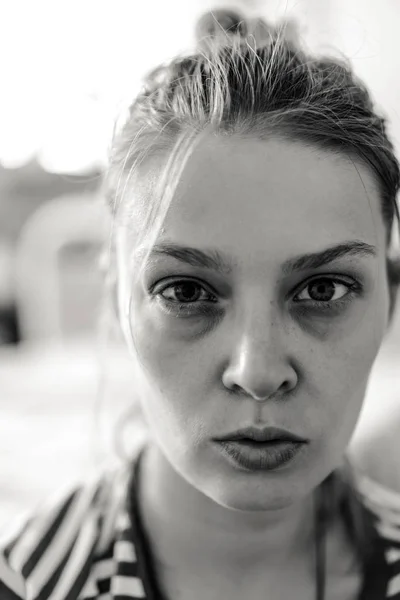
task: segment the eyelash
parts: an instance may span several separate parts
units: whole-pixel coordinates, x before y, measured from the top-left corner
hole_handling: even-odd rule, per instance
[[[162,304],[163,309],[169,314],[173,314],[178,317],[183,316],[210,316],[219,311],[219,307],[214,306],[217,302],[217,296],[206,290],[205,286],[194,279],[181,279],[173,282],[156,292],[150,290],[151,294],[159,300]],[[345,281],[340,278],[329,276],[320,276],[307,282],[296,295],[297,296],[313,284],[320,281],[326,281],[342,285],[348,288],[348,292],[340,299],[327,301],[306,301],[306,308],[302,307],[303,311],[308,309],[326,313],[337,313],[347,305],[353,297],[362,292],[363,286],[357,280]],[[199,301],[199,300],[182,303],[177,301],[166,299],[162,295],[167,289],[176,287],[186,283],[190,283],[205,291],[211,299]],[[296,301],[300,304],[304,301]],[[191,307],[197,304],[195,308]]]

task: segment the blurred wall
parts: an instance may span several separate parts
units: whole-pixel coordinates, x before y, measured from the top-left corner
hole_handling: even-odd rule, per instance
[[[16,243],[20,230],[28,218],[41,204],[58,196],[68,194],[84,193],[98,188],[100,181],[100,174],[95,172],[83,176],[63,175],[47,172],[33,159],[28,164],[16,169],[7,169],[0,166],[0,239],[12,245]]]

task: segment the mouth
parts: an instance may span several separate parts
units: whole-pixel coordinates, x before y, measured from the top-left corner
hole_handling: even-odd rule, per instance
[[[282,446],[289,443],[294,443],[283,440],[274,440],[263,442],[259,442],[251,439],[241,438],[243,439],[231,440],[222,440],[229,442],[234,442],[241,446],[241,447],[256,448],[260,449],[265,448],[265,449],[277,447]]]
[[[262,472],[279,470],[294,462],[297,456],[301,456],[309,440],[286,430],[271,427],[262,429],[251,427],[235,431],[215,440],[221,454],[235,467],[248,472]]]
[[[220,437],[215,440],[220,442],[227,441],[239,441],[242,443],[255,447],[265,446],[267,447],[282,443],[308,443],[307,439],[284,429],[269,427],[264,428],[246,427]]]

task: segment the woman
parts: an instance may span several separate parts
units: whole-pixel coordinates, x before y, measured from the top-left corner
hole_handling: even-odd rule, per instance
[[[370,372],[393,315],[399,275],[391,258],[391,231],[399,216],[395,200],[399,187],[399,166],[386,133],[384,120],[376,114],[368,93],[348,67],[333,60],[312,58],[291,38],[259,21],[248,23],[238,15],[222,11],[199,21],[199,51],[153,70],[132,107],[127,122],[116,137],[106,184],[113,215],[111,266],[116,311],[135,366],[148,433],[147,443],[124,469],[81,487],[32,520],[3,546],[1,598],[122,600],[142,598],[171,600],[288,598],[337,600],[400,598],[400,496],[352,472],[345,453],[360,412]]]

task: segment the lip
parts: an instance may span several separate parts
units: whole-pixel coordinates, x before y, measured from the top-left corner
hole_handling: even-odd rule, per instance
[[[227,434],[216,439],[215,441],[221,442],[226,441],[233,441],[248,440],[261,443],[270,442],[283,442],[302,443],[306,443],[309,441],[287,430],[279,428],[273,427],[255,428],[257,427],[246,427]]]
[[[296,457],[301,454],[305,444],[301,442],[286,441],[257,442],[243,439],[235,441],[222,441],[218,442],[218,448],[222,455],[235,467],[248,472],[271,471],[281,470],[280,469],[295,461]]]

